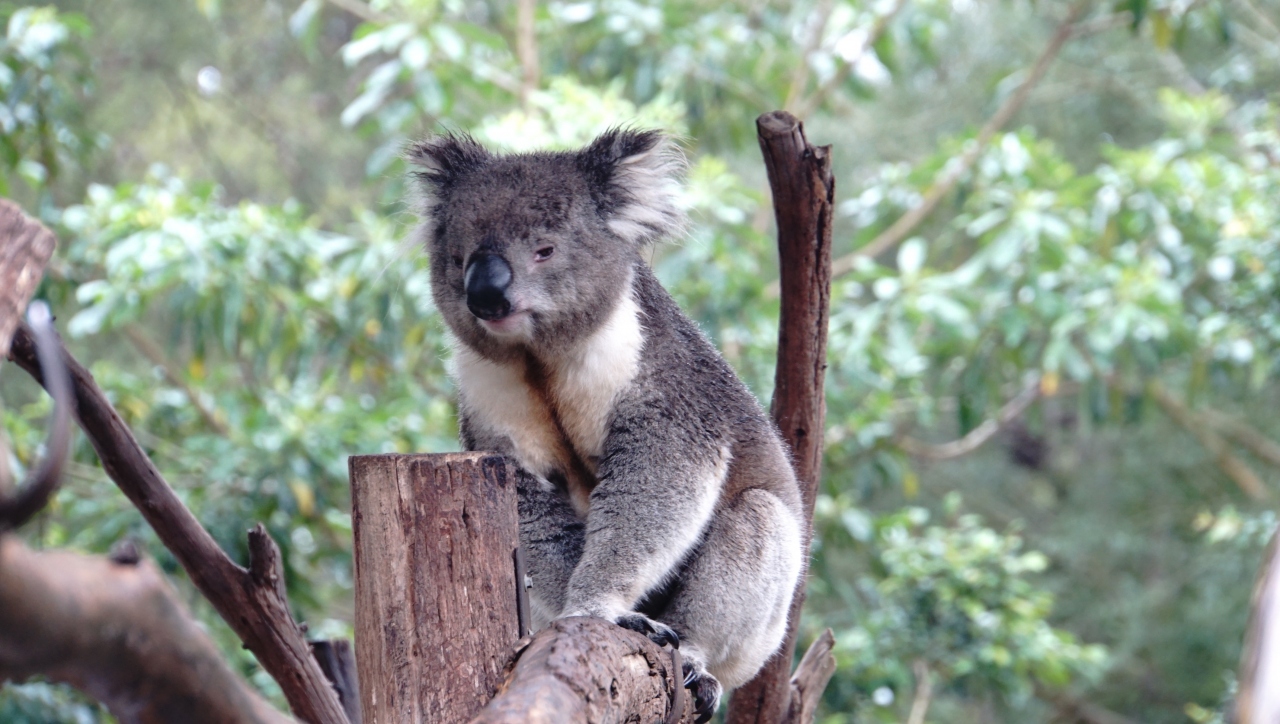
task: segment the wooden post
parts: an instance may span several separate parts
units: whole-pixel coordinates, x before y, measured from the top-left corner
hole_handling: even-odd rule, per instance
[[[518,638],[517,591],[512,552],[519,546],[515,471],[503,456],[480,453],[352,456],[348,461],[352,488],[356,600],[355,621],[356,651],[363,714],[366,724],[452,724],[468,722],[497,692]]]

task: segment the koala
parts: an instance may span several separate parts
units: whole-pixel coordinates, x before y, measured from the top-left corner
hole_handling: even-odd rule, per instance
[[[498,451],[518,463],[520,537],[533,583],[531,598],[536,627],[569,616],[597,616],[680,648],[701,722],[711,718],[723,692],[751,680],[784,638],[792,593],[803,571],[801,498],[786,447],[754,397],[693,322],[684,315],[641,257],[646,246],[683,229],[679,197],[684,158],[672,141],[655,131],[614,128],[578,151],[495,155],[464,134],[432,137],[407,150],[422,197],[417,238],[429,252],[432,294],[454,340],[449,370],[457,386],[460,438],[465,449]]]

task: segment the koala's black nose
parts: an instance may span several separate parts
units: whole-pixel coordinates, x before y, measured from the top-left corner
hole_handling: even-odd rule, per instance
[[[510,314],[511,306],[505,294],[512,281],[512,270],[506,261],[498,256],[489,254],[473,255],[466,270],[464,280],[468,308],[478,318],[491,321],[500,319]]]

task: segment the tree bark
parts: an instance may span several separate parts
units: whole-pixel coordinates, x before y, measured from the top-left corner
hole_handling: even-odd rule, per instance
[[[814,147],[805,138],[802,124],[788,112],[777,111],[762,115],[757,121],[758,135],[773,196],[779,244],[781,305],[778,354],[772,410],[774,419],[791,450],[805,508],[805,551],[811,535],[813,509],[820,477],[825,409],[824,386],[831,272],[831,231],[834,191],[829,147]],[[786,640],[756,677],[732,694],[726,718],[728,724],[777,724],[790,716],[792,691],[790,673],[806,586],[802,578],[793,597]]]
[[[644,636],[595,618],[559,619],[533,637],[517,654],[518,658],[501,692],[470,724],[621,724],[635,722],[695,722],[692,696],[673,697],[677,688],[683,693],[682,675],[675,667],[670,650],[658,647]],[[681,708],[673,711],[673,701]]]
[[[503,456],[480,453],[432,455],[384,455],[352,456],[349,461],[353,500],[356,601],[356,643],[364,716],[371,724],[400,723],[450,724],[469,721],[497,691],[519,635],[513,551],[519,546],[515,471]]]
[[[247,570],[231,560],[177,497],[87,371],[63,348],[61,354],[71,378],[78,420],[99,457],[105,471],[132,502],[183,567],[198,590],[203,594],[280,686],[296,717],[312,724],[348,724],[337,695],[313,657],[302,630],[292,618],[283,584],[279,549],[261,524],[249,531],[250,560]],[[14,336],[9,357],[47,387],[29,329],[20,325]]]
[[[276,711],[222,660],[220,652],[182,604],[160,570],[148,560],[116,560],[61,551],[35,552],[12,537],[0,535],[0,680],[20,680],[39,675],[75,686],[105,704],[122,724],[182,722],[193,724],[282,724],[293,720]]]

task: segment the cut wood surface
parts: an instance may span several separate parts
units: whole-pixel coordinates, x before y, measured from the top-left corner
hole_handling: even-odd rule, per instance
[[[116,560],[61,551],[33,552],[11,536],[0,536],[0,680],[21,681],[36,675],[75,686],[106,705],[120,722],[211,724],[282,724],[293,720],[275,710],[224,662],[220,652],[181,602],[161,571],[147,559]]]
[[[43,271],[56,247],[56,238],[46,227],[26,215],[16,203],[6,199],[0,199],[0,355],[7,354],[12,336],[21,320],[23,314],[43,275]]]
[[[64,349],[60,350],[72,382],[78,420],[99,457],[105,471],[141,513],[196,586],[280,686],[295,716],[310,724],[348,724],[338,697],[316,662],[300,627],[292,618],[283,583],[279,549],[261,524],[249,531],[250,562],[247,569],[232,562],[169,486],[89,373]],[[41,383],[46,384],[29,328],[21,324],[14,335],[9,357]]]
[[[499,688],[519,634],[513,552],[519,544],[515,471],[503,456],[480,453],[353,456],[348,460],[352,486],[356,599],[356,645],[364,719],[371,724],[450,724],[469,721]]]
[[[671,650],[658,647],[646,637],[600,619],[579,617],[558,620],[536,634],[520,654],[501,692],[471,724],[606,724],[679,722],[689,724],[696,720],[692,696],[680,696],[681,712],[672,716],[674,686],[683,686],[682,675],[674,670]]]
[[[762,115],[757,121],[758,135],[773,198],[778,233],[781,304],[778,353],[772,415],[791,451],[805,506],[805,544],[803,550],[808,550],[814,504],[820,479],[825,411],[824,388],[831,271],[831,231],[834,191],[829,147],[815,147],[806,140],[801,123],[789,113],[777,111]],[[805,583],[802,578],[793,597],[787,637],[777,653],[754,679],[732,694],[726,718],[728,724],[776,724],[788,720],[792,707],[791,664],[796,643],[801,608],[805,597]]]

